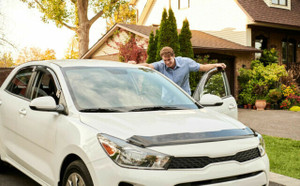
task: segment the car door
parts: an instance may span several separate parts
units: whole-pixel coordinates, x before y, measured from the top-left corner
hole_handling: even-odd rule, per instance
[[[238,118],[237,106],[235,98],[231,95],[230,88],[226,74],[224,70],[217,68],[215,68],[205,73],[198,84],[193,96],[194,99],[206,108],[214,110],[232,117],[236,119]]]
[[[18,124],[18,118],[23,116],[24,109],[23,111],[19,105],[29,104],[29,100],[27,96],[33,79],[34,74],[34,67],[30,66],[31,67],[26,67],[17,71],[10,81],[7,86],[2,89],[0,93],[0,128],[1,126],[0,133],[1,141],[4,145],[5,149],[0,149],[4,151],[0,153],[4,156],[12,157],[16,157],[20,156],[20,145],[16,145],[22,140],[16,132]]]
[[[22,141],[19,141],[19,145],[22,152],[22,156],[20,160],[23,165],[27,167],[31,171],[37,173],[39,177],[46,181],[53,180],[54,175],[51,166],[53,158],[53,153],[55,149],[55,139],[57,126],[62,120],[62,116],[56,112],[37,111],[33,110],[29,107],[30,101],[21,103],[18,109],[23,111],[18,118],[16,132],[22,139]],[[36,75],[32,83],[31,89],[28,93],[29,100],[44,96],[52,96],[58,105],[60,94],[60,87],[57,79],[53,71],[46,67],[38,66],[36,69]]]

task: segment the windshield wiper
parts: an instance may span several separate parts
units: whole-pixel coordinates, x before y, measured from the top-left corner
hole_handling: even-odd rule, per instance
[[[130,110],[129,110],[130,112],[143,111],[150,111],[165,110],[185,110],[186,108],[177,107],[165,106],[155,106],[153,107],[146,107],[138,108]]]
[[[89,109],[84,109],[78,110],[81,112],[123,112],[120,110],[105,108],[87,108]]]

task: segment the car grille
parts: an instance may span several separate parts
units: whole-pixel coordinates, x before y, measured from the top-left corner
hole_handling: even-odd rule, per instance
[[[260,157],[260,153],[258,148],[253,148],[255,149],[252,149],[240,152],[232,156],[219,157],[215,158],[203,157],[176,157],[172,158],[170,163],[168,167],[168,169],[187,169],[198,168],[202,168],[210,164],[215,163],[229,161],[234,161],[243,162]]]
[[[258,171],[256,172],[248,173],[246,174],[238,175],[227,177],[220,178],[208,180],[200,181],[197,182],[183,183],[175,185],[176,186],[196,186],[209,185],[221,183],[225,184],[227,182],[238,180],[249,178],[256,176],[264,172],[262,171]],[[225,185],[229,185],[231,184],[227,184]],[[265,184],[262,186],[266,186]]]

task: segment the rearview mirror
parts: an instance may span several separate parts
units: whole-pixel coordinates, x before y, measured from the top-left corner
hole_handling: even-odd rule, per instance
[[[218,96],[211,94],[204,94],[201,98],[200,103],[201,105],[206,106],[221,106],[223,103],[222,99]]]
[[[32,100],[30,104],[30,108],[33,110],[42,111],[54,112],[65,113],[65,111],[64,106],[60,104],[58,105],[56,105],[54,98],[50,96],[46,96],[42,97],[39,97]]]

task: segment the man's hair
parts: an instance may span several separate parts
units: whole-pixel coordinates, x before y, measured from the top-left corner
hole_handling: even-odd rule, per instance
[[[171,47],[165,46],[167,47],[163,47],[160,51],[160,55],[161,57],[166,56],[166,57],[173,56],[175,55],[173,49]]]

